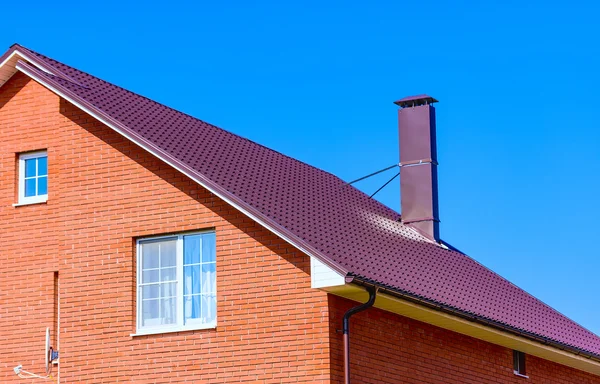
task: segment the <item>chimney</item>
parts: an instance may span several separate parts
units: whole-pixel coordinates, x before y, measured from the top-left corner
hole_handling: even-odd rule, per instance
[[[435,109],[432,104],[438,101],[427,95],[418,95],[404,98],[395,102],[400,107],[398,115],[399,120],[401,198],[401,219],[403,223],[413,227],[432,240],[439,241],[438,190],[437,170],[436,129]]]

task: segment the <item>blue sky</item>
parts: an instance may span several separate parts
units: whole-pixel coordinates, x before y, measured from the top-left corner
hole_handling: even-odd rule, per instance
[[[596,21],[600,8],[593,1],[528,1],[471,2],[340,1],[320,2],[205,2],[139,6],[120,2],[95,2],[93,6],[75,3],[48,8],[48,2],[5,3],[0,47],[8,48],[14,41],[52,57],[350,180],[398,162],[396,98],[425,92],[437,98],[441,234],[445,240],[596,333],[600,333],[600,298],[597,287],[600,253],[597,246],[600,186],[600,113],[593,97],[600,87],[599,28]],[[381,201],[399,211],[399,182],[395,182],[377,196]],[[356,185],[369,194],[394,175],[394,170]]]

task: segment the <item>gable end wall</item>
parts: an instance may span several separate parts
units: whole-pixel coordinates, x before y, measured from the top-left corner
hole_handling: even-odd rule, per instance
[[[21,363],[27,371],[43,373],[42,351],[45,327],[49,325],[56,336],[56,299],[60,296],[60,382],[166,382],[189,381],[210,383],[237,382],[329,382],[328,306],[326,294],[310,288],[310,259],[180,173],[19,72],[0,89],[0,231],[2,238],[0,253],[0,340],[4,349],[0,365],[0,382],[19,381],[12,369]],[[135,330],[135,238],[208,228],[215,228],[217,241],[217,329],[132,337]],[[47,148],[49,160],[49,199],[47,204],[15,207],[16,153]],[[59,289],[54,288],[55,271],[59,278]]]

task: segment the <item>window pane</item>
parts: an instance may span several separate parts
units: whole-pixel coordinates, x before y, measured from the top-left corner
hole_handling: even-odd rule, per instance
[[[147,301],[142,301],[142,326],[153,325],[157,325],[156,319],[159,319],[159,300],[151,300]]]
[[[143,286],[142,296],[142,300],[151,299],[155,299],[159,298],[159,287],[158,283],[153,285]]]
[[[36,158],[31,158],[33,159],[26,159],[25,162],[25,177],[31,177],[36,176]]]
[[[201,235],[193,235],[191,236],[184,236],[184,264],[186,265],[191,264],[195,264],[200,263],[200,245]]]
[[[160,270],[156,269],[155,270],[151,270],[145,271],[142,272],[142,283],[155,283],[159,282],[159,271]]]
[[[160,270],[161,272],[161,282],[167,281],[171,281],[176,280],[176,269],[177,268],[174,267],[170,268],[164,268]]]
[[[47,176],[42,177],[38,178],[38,195],[46,195],[47,193]]]
[[[176,264],[176,240],[174,239],[172,240],[168,240],[160,242],[161,267],[174,267]]]
[[[162,324],[175,324],[176,318],[176,298],[170,298],[168,299],[161,299]]]
[[[202,295],[201,314],[202,321],[205,323],[209,323],[214,321],[216,317],[216,295]]]
[[[199,264],[194,266],[188,266],[184,268],[184,280],[185,278],[184,285],[184,294],[189,294],[200,293],[200,268]]]
[[[161,297],[163,298],[174,297],[177,295],[176,286],[177,288],[176,283],[168,283],[164,284],[161,284]]]
[[[202,235],[202,262],[211,262],[215,261],[215,254],[216,250],[215,239],[215,233],[210,233]]]
[[[202,275],[201,279],[202,283],[202,293],[214,293],[216,289],[215,288],[216,272],[214,262],[209,264],[202,264]]]
[[[140,241],[140,278],[139,282],[140,296],[140,327],[158,327],[164,325],[206,324],[215,322],[216,316],[216,299],[215,292],[216,288],[215,237],[214,232],[157,239],[151,239]],[[178,241],[184,241],[181,249]],[[178,311],[183,311],[183,313],[178,318]]]
[[[36,196],[36,180],[37,179],[34,178],[30,179],[26,179],[25,182],[25,197]]]
[[[159,268],[159,250],[160,242],[149,242],[147,243],[143,243],[141,247],[142,257],[142,269]]]
[[[525,375],[526,375],[525,364],[525,353],[521,352],[519,352],[519,373]]]
[[[184,306],[185,310],[184,312],[186,321],[188,319],[195,319],[199,318],[201,314],[200,310],[201,302],[201,296],[197,295],[193,296],[185,296],[184,302]]]
[[[38,163],[37,175],[47,175],[47,157],[43,156],[45,157],[40,157],[37,159]]]

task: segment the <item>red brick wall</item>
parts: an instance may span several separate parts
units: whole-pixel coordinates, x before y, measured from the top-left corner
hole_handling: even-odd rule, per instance
[[[378,309],[372,308],[355,315],[350,319],[351,371],[352,383],[373,383],[432,384],[436,383],[459,384],[496,384],[500,383],[529,384],[546,383],[559,384],[581,384],[600,383],[600,377],[531,356],[526,355],[526,368],[529,379],[515,376],[513,372],[513,351],[506,348]],[[341,328],[342,318],[347,309],[359,304],[330,294],[331,375],[333,383],[343,382],[342,334],[336,331]]]
[[[310,289],[309,259],[192,181],[25,76],[18,73],[0,89],[0,304],[0,343],[2,350],[0,361],[0,382],[20,382],[11,369],[19,364],[36,373],[42,373],[42,349],[45,326],[50,326],[56,334],[53,273],[59,272],[60,314],[60,382],[245,382],[329,382],[328,306],[326,293]],[[217,329],[134,337],[130,336],[135,330],[135,238],[215,227],[217,240]],[[16,153],[47,148],[49,161],[49,201],[45,204],[15,207]]]

